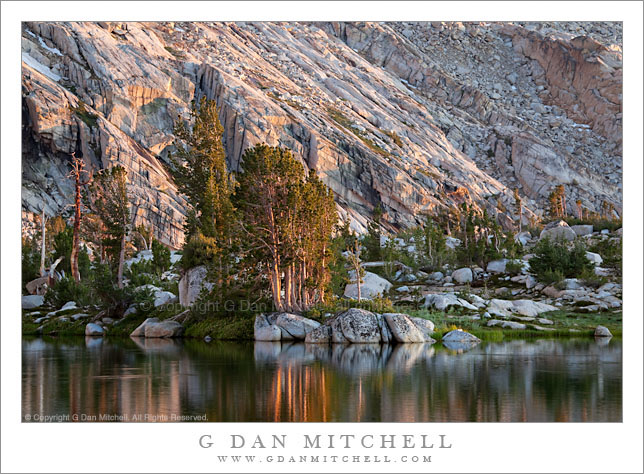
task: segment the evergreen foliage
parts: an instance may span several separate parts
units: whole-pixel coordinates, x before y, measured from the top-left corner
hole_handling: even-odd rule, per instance
[[[337,215],[332,193],[312,171],[306,177],[302,164],[293,158],[289,150],[260,144],[247,150],[243,156],[243,172],[238,176],[239,186],[236,196],[236,204],[240,211],[239,222],[245,238],[244,258],[266,275],[269,282],[274,305],[277,310],[295,311],[305,309],[319,301],[324,301],[330,283],[329,264],[332,256],[330,242],[331,234],[337,222]]]
[[[574,278],[578,277],[585,271],[592,270],[595,265],[586,258],[586,249],[582,243],[577,242],[570,247],[563,241],[555,241],[545,238],[540,241],[534,248],[535,255],[530,261],[531,270],[536,274],[538,279],[545,282],[549,282],[559,273],[565,278]]]

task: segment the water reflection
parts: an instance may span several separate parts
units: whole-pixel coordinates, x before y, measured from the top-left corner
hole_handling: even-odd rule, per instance
[[[127,415],[128,420],[147,414],[148,420],[171,421],[170,415],[205,415],[211,421],[621,421],[621,342],[612,340],[520,341],[481,344],[474,347],[443,347],[439,344],[377,345],[307,345],[300,343],[248,343],[181,341],[156,339],[39,338],[23,340],[23,414],[58,415],[111,415]]]

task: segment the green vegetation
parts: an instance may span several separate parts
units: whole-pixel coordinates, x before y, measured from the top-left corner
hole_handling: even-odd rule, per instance
[[[185,53],[169,46],[165,46],[164,49],[174,56],[179,59],[184,59],[185,57]]]
[[[92,128],[96,127],[97,123],[98,115],[94,114],[88,110],[87,111],[86,104],[80,99],[76,107],[71,107],[72,112],[74,112],[88,127]]]
[[[366,136],[365,132],[358,129],[353,122],[338,110],[332,107],[328,107],[327,110],[331,119],[344,128],[350,131],[355,135],[370,149],[381,156],[388,157],[389,153],[384,150],[372,140]]]
[[[499,327],[486,327],[486,319],[474,320],[470,317],[436,311],[423,310],[410,310],[406,312],[412,316],[431,320],[435,325],[435,331],[433,337],[438,340],[446,333],[454,329],[460,328],[475,335],[484,341],[498,341],[506,339],[550,338],[563,337],[585,337],[592,336],[597,325],[602,325],[608,328],[615,337],[622,337],[622,311],[595,313],[579,313],[564,311],[556,311],[542,314],[538,317],[552,320],[554,325],[541,325],[537,322],[533,323],[552,330],[543,331],[535,329],[532,323],[526,322],[526,330],[508,329],[503,329]]]
[[[580,277],[584,271],[592,271],[594,267],[592,263],[587,259],[585,246],[579,242],[570,245],[566,242],[562,241],[558,241],[554,242],[546,238],[539,241],[534,250],[535,256],[530,261],[531,270],[536,274],[539,280],[548,283],[552,283],[555,277],[574,278]]]

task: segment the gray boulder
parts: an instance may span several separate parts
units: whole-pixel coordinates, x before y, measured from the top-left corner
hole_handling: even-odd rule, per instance
[[[502,259],[498,260],[490,261],[487,266],[487,271],[491,273],[504,273],[506,270],[506,265],[508,261],[507,259]]]
[[[262,327],[254,329],[254,339],[257,341],[280,341],[282,337],[282,330],[277,326],[273,324]]]
[[[314,329],[306,335],[305,340],[306,343],[319,344],[323,344],[332,342],[331,337],[331,327],[328,325],[322,325]]]
[[[525,329],[526,325],[524,324],[512,321],[504,321],[492,319],[488,321],[487,326],[490,327],[497,326],[501,326],[502,328],[515,329]]]
[[[287,313],[279,313],[275,319],[274,324],[284,330],[294,338],[304,340],[307,333],[320,326],[318,322],[298,315]]]
[[[145,337],[145,328],[147,324],[157,323],[159,322],[159,318],[148,318],[142,322],[130,335],[130,337]]]
[[[159,291],[154,294],[155,301],[154,299],[154,306],[157,307],[177,301],[176,300],[176,295],[170,292],[166,291]]]
[[[612,337],[612,333],[609,330],[609,329],[601,325],[598,325],[595,330],[594,335],[596,337]]]
[[[345,338],[352,343],[377,343],[381,341],[381,332],[377,317],[374,313],[362,309],[352,308],[338,315],[340,323],[340,327]]]
[[[29,295],[25,296],[22,296],[22,300],[21,304],[23,309],[31,309],[39,307],[44,304],[44,296],[40,295]]]
[[[460,306],[466,308],[466,309],[477,310],[477,307],[463,299],[458,297],[453,293],[446,293],[442,294],[430,294],[426,295],[424,305],[426,308],[432,307],[443,312],[452,306]]]
[[[361,294],[361,298],[367,299],[371,299],[381,295],[387,292],[391,289],[392,285],[390,282],[376,274],[367,271],[363,277],[360,286]],[[348,298],[356,299],[358,295],[358,288],[357,283],[350,283],[345,286],[344,296]],[[355,271],[350,271],[350,280],[354,282],[356,281]]]
[[[442,336],[442,342],[455,342],[478,343],[482,341],[475,336],[467,332],[460,329],[456,329],[449,332]]]
[[[416,326],[412,320],[406,314],[396,313],[385,313],[383,316],[389,327],[394,338],[397,342],[406,343],[435,342],[432,338],[428,336]]]
[[[183,335],[185,329],[180,323],[170,320],[164,320],[164,321],[149,323],[145,326],[145,338],[166,338],[179,337]]]
[[[76,302],[72,301],[70,301],[66,303],[65,304],[59,311],[63,311],[71,309],[77,309],[77,306]]]
[[[104,336],[105,332],[103,328],[97,324],[93,323],[88,323],[86,326],[85,331],[85,335],[88,336]]]
[[[512,312],[525,316],[531,317],[535,317],[542,313],[547,312],[554,311],[558,309],[553,306],[543,303],[530,300],[513,300],[512,303]]]
[[[577,235],[564,220],[557,221],[552,222],[545,226],[540,235],[540,239],[548,238],[553,241],[561,239],[571,241],[575,239]]]
[[[586,254],[586,258],[590,261],[596,266],[600,265],[603,261],[602,257],[599,254],[587,251]]]
[[[473,274],[471,268],[461,268],[454,271],[451,276],[453,280],[461,284],[472,282],[473,278]]]
[[[570,227],[575,233],[578,236],[584,236],[589,235],[593,233],[593,225],[574,225]]]

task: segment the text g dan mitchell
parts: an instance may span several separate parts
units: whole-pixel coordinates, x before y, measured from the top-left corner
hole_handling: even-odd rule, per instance
[[[350,449],[354,448],[377,449],[435,449],[452,449],[452,444],[444,434],[436,435],[421,434],[417,435],[405,435],[369,434],[361,435],[345,434],[303,435],[295,437],[286,435],[275,435],[253,436],[237,434],[232,434],[224,437],[223,441],[219,442],[213,435],[205,434],[199,437],[198,441],[200,448],[214,448],[239,449],[243,448],[260,449],[284,449],[291,448],[328,449]]]

